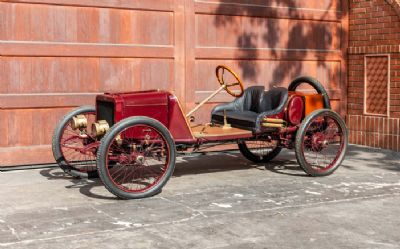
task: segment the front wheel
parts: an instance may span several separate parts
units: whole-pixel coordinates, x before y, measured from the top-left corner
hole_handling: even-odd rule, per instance
[[[277,146],[277,141],[273,141],[271,142],[262,140],[252,141],[254,140],[250,140],[248,141],[242,141],[238,142],[238,145],[239,149],[243,156],[247,158],[247,159],[256,163],[265,163],[270,161],[276,157],[280,152],[282,148]]]
[[[345,156],[348,145],[348,132],[344,121],[338,114],[328,109],[322,109],[313,112],[305,118],[297,132],[295,147],[296,157],[299,164],[306,173],[312,176],[325,176],[333,173],[341,164]]]
[[[112,127],[103,138],[100,145],[97,156],[97,166],[100,177],[106,188],[113,194],[122,199],[135,199],[149,197],[159,193],[172,175],[175,167],[176,151],[173,139],[167,128],[158,121],[147,117],[132,117],[123,120]]]

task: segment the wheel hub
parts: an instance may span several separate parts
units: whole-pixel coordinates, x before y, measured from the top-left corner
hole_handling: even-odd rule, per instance
[[[324,148],[326,148],[329,143],[328,142],[326,139],[325,135],[321,133],[315,133],[312,137],[312,147],[313,151],[317,151],[318,152],[322,150]]]
[[[129,160],[128,156],[124,155],[120,155],[118,158],[118,161],[120,164],[127,163]]]

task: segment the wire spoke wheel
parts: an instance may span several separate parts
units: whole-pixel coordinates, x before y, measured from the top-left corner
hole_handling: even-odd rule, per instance
[[[112,167],[106,166],[110,177],[117,186],[128,192],[142,192],[156,184],[162,177],[166,171],[169,159],[166,150],[168,150],[168,145],[164,137],[155,129],[146,125],[135,125],[119,133],[110,145],[107,157],[107,163],[112,162],[116,159],[116,164]],[[118,139],[119,137],[128,137],[120,141]]]
[[[103,139],[98,154],[98,165],[100,176],[107,189],[118,197],[126,199],[144,198],[159,193],[172,174],[175,166],[175,145],[167,129],[160,123],[153,119],[142,117],[134,117],[122,121],[113,127],[106,135]]]
[[[83,106],[67,114],[60,122],[56,128],[53,137],[53,155],[59,165],[65,172],[74,176],[87,177],[90,175],[95,175],[97,170],[96,163],[97,143],[96,139],[92,138],[90,134],[91,132],[91,125],[96,121],[96,115],[95,108],[90,106]],[[78,115],[83,115],[87,121],[87,127],[82,129],[72,129],[71,120]]]
[[[278,147],[278,142],[276,141],[258,140],[243,140],[238,143],[239,149],[243,156],[244,156],[249,160],[257,163],[266,162],[270,161],[271,160],[277,156],[280,152],[282,147]]]
[[[302,124],[296,136],[296,156],[299,163],[306,173],[315,176],[319,176],[328,175],[334,172],[340,165],[344,158],[347,148],[348,141],[347,130],[343,120],[335,112],[328,110],[318,110],[309,115]]]

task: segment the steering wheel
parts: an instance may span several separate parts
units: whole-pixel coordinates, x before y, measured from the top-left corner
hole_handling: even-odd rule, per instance
[[[216,69],[216,76],[221,86],[223,86],[227,93],[234,97],[240,97],[243,95],[244,91],[243,83],[236,73],[231,69],[226,66],[222,65],[219,65]],[[234,77],[236,81],[232,83],[226,83],[224,79],[224,75],[225,71],[227,71]],[[240,88],[240,92],[238,93],[230,89],[231,88],[235,86],[239,86]]]

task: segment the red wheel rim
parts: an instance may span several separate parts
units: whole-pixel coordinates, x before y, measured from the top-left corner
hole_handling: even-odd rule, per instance
[[[92,123],[95,122],[96,116],[95,112],[82,113],[87,118],[88,122],[88,127],[85,132],[81,133],[79,129],[73,130],[70,122],[68,122],[63,128],[62,134],[60,140],[60,147],[63,158],[68,167],[72,170],[76,170],[83,173],[91,172],[96,170],[96,141],[90,137],[90,131]],[[85,137],[81,134],[85,134],[89,137],[83,138]]]
[[[154,187],[162,180],[168,169],[170,158],[170,148],[168,143],[164,136],[156,129],[150,126],[141,124],[132,126],[124,130],[115,136],[107,149],[106,168],[109,178],[115,186],[126,192],[135,193],[139,193],[144,192]]]
[[[319,116],[313,119],[306,128],[305,136],[302,143],[302,151],[305,161],[309,167],[316,171],[323,172],[327,171],[336,166],[336,164],[341,156],[345,143],[344,133],[340,125],[337,120],[327,115],[325,116]]]

